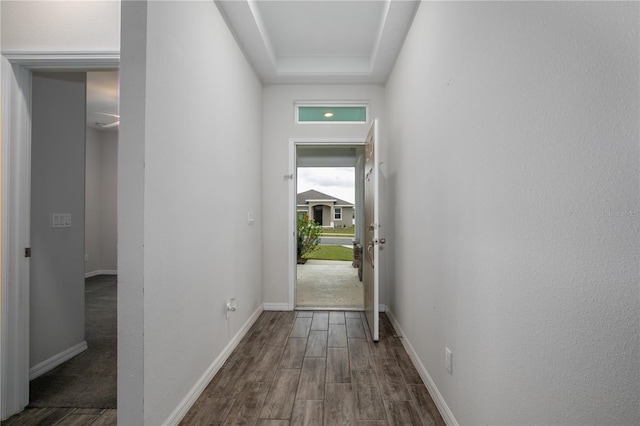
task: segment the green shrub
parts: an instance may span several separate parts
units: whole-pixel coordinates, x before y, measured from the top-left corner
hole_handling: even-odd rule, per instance
[[[302,260],[303,256],[316,250],[319,244],[322,230],[321,226],[313,220],[306,216],[299,215],[297,219],[297,258]]]

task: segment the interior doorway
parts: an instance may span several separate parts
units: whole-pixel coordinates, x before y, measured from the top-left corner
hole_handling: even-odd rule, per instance
[[[296,267],[294,280],[296,309],[320,310],[325,309],[364,310],[364,293],[359,258],[361,245],[359,237],[362,233],[359,210],[363,204],[363,150],[361,144],[306,144],[295,146],[295,178],[296,194],[295,205],[296,227]],[[303,249],[302,257],[300,248],[306,241],[299,238],[314,227],[320,230],[317,247],[309,252]]]
[[[33,254],[30,261],[29,406],[43,408],[75,407],[80,408],[116,408],[117,344],[116,340],[117,256],[116,206],[118,123],[118,71],[34,72],[32,76],[31,247]]]
[[[77,338],[77,327],[62,340],[58,331],[79,318],[82,326],[85,319],[77,314],[84,313],[84,205],[78,207],[78,200],[84,201],[84,183],[84,167],[85,147],[81,146],[79,150],[59,149],[55,156],[42,155],[45,163],[52,163],[54,157],[66,161],[73,157],[74,167],[57,169],[50,183],[57,188],[74,187],[72,201],[64,201],[45,188],[44,202],[58,204],[37,210],[33,204],[33,173],[39,173],[41,164],[33,164],[33,141],[36,136],[32,125],[35,114],[33,76],[38,74],[40,82],[58,80],[53,86],[80,83],[81,89],[74,92],[73,99],[80,99],[78,93],[84,98],[86,83],[71,76],[81,76],[92,70],[118,70],[119,55],[108,53],[100,54],[64,54],[47,57],[22,55],[12,58],[2,58],[3,82],[8,107],[3,110],[3,123],[8,131],[3,134],[3,187],[3,205],[8,206],[2,225],[8,231],[2,235],[3,254],[2,313],[3,331],[1,349],[2,368],[0,385],[3,396],[0,412],[0,418],[5,419],[25,408],[29,402],[30,381],[47,373],[83,351],[86,343],[82,337]],[[72,282],[74,302],[80,300],[81,309],[53,309],[55,304],[64,298],[57,291],[48,301],[46,296],[38,295],[34,301],[41,304],[39,311],[53,310],[55,321],[49,324],[40,319],[36,322],[59,330],[51,333],[38,331],[39,336],[34,336],[31,319],[34,312],[31,288],[33,271],[30,264],[36,255],[48,257],[48,265],[38,270],[41,277],[49,275],[49,265],[59,266],[63,261],[57,258],[66,250],[47,250],[33,233],[33,214],[40,214],[38,227],[69,237],[69,233],[80,234],[80,238],[73,237],[73,254],[73,280],[62,279],[57,281]],[[82,107],[79,111],[83,127],[73,124],[74,133],[82,133],[83,142],[87,118],[85,99],[82,99]],[[56,108],[49,107],[55,113],[47,119],[53,128],[64,129],[68,124],[64,117],[55,117]],[[50,132],[39,130],[46,143]],[[69,113],[69,107],[58,106],[62,113]],[[72,175],[75,183],[69,184],[67,174]],[[70,100],[63,94],[56,99],[64,101]],[[41,339],[34,348],[32,338]],[[12,119],[5,121],[10,111]],[[41,183],[49,178],[39,177]]]

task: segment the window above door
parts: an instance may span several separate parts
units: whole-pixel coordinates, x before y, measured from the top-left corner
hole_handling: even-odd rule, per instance
[[[315,104],[311,105],[297,104],[295,109],[296,113],[296,123],[367,123],[367,106],[363,104],[349,105],[339,105],[331,104],[323,105]]]

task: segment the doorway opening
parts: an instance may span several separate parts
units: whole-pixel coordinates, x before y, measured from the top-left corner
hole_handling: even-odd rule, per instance
[[[95,347],[85,329],[85,240],[85,144],[88,121],[86,82],[87,72],[109,70],[117,72],[120,55],[110,53],[98,54],[64,54],[47,57],[24,55],[2,59],[3,86],[7,109],[3,109],[3,123],[9,131],[3,134],[3,205],[9,206],[3,218],[3,256],[2,311],[3,335],[0,347],[2,362],[0,392],[4,395],[0,409],[0,418],[5,419],[23,410],[30,402],[31,381],[43,378],[58,367],[65,368],[65,362],[86,354],[87,340],[90,348]],[[90,362],[91,368],[105,368],[106,362]],[[38,256],[42,259],[35,273],[32,265]],[[85,393],[91,393],[87,386],[92,380],[88,378],[83,383]],[[45,285],[33,288],[34,279]],[[108,373],[117,374],[114,362]],[[38,215],[38,223],[34,225],[34,215]],[[37,234],[51,234],[44,239]],[[73,133],[68,141],[65,132]],[[63,305],[70,299],[73,306]],[[117,85],[115,89],[117,107],[118,89]],[[57,163],[65,163],[67,167],[59,167]],[[114,415],[115,410],[105,410]]]
[[[362,221],[358,209],[362,209],[364,189],[362,176],[363,150],[360,144],[338,145],[305,145],[296,145],[296,198],[295,202],[297,243],[295,281],[295,308],[302,310],[342,309],[364,311],[364,292],[360,259],[361,248],[360,239]],[[298,238],[317,228],[318,238],[309,244],[308,238]]]
[[[30,295],[30,353],[40,352],[39,358],[30,360],[29,407],[46,408],[70,407],[116,409],[117,345],[117,195],[118,103],[118,70],[63,73],[34,73],[33,79],[46,79],[41,83],[32,85],[32,99],[39,113],[32,116],[32,164],[37,165],[44,154],[42,144],[58,143],[62,139],[72,139],[64,132],[50,127],[51,116],[66,128],[78,127],[76,144],[66,147],[64,158],[32,170],[31,245],[35,252],[31,260]],[[49,286],[65,297],[59,309],[66,309],[76,324],[58,324],[45,307],[53,304],[46,291]],[[41,225],[42,217],[50,213],[53,205],[71,212],[69,225],[61,229]],[[43,188],[43,181],[72,168],[79,172],[66,185],[58,188]],[[67,238],[74,238],[75,243],[60,255],[55,267],[49,264],[53,256],[43,240],[58,245]],[[83,80],[75,97],[55,80],[67,74],[79,75]],[[70,103],[67,109],[77,108],[78,113],[58,118],[53,110],[56,103]],[[59,359],[59,349],[64,347],[62,339],[80,341],[63,359]],[[43,105],[42,91],[52,99],[62,97],[50,105]],[[57,337],[44,342],[43,331],[54,332]],[[50,200],[42,202],[42,189],[49,191]],[[56,324],[49,331],[43,323]],[[87,392],[86,383],[91,383],[91,390]],[[69,206],[77,203],[75,212]]]
[[[117,116],[117,71],[107,72],[51,72],[34,73],[32,79],[32,168],[31,201],[31,246],[34,254],[30,263],[30,378],[29,407],[76,406],[86,408],[116,408],[116,305],[115,278],[98,280],[98,276],[114,275],[116,270],[116,192],[117,126],[106,127],[102,122],[95,122],[95,110],[108,111],[110,124]],[[111,96],[97,93],[107,89],[116,94],[112,102]],[[64,156],[53,157],[51,149],[64,152]],[[85,382],[92,382],[92,392],[86,392]],[[66,311],[66,321],[59,321],[61,311]],[[64,116],[57,113],[61,108],[68,113]],[[52,299],[51,291],[62,297]],[[66,213],[52,213],[61,209]]]

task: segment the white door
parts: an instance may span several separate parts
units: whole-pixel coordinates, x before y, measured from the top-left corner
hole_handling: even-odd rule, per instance
[[[379,185],[378,181],[379,171],[379,162],[375,156],[378,149],[378,119],[374,119],[365,144],[365,180],[364,184],[365,192],[364,224],[365,224],[363,255],[364,260],[363,267],[363,275],[365,298],[365,313],[373,341],[379,341],[379,282],[380,268],[379,255],[380,245],[385,241],[379,239]]]

